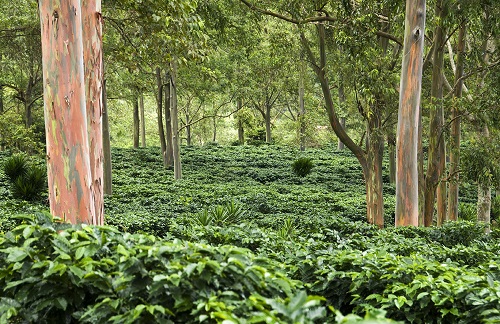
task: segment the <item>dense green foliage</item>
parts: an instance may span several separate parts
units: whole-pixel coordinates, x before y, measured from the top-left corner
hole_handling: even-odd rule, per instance
[[[321,323],[326,322],[359,323],[366,312],[366,323],[383,323],[385,316],[394,320],[417,323],[495,323],[499,321],[500,285],[500,232],[484,233],[483,225],[464,221],[448,223],[439,228],[390,228],[380,230],[364,221],[364,188],[359,169],[350,153],[334,153],[332,148],[302,152],[290,148],[266,146],[224,146],[184,147],[185,179],[176,182],[171,179],[171,171],[163,168],[156,148],[132,150],[114,149],[114,195],[106,198],[107,227],[75,227],[51,221],[49,216],[38,212],[44,206],[17,202],[11,198],[6,175],[2,175],[2,228],[6,230],[18,227],[0,237],[0,283],[5,289],[1,292],[0,317],[39,322],[108,322],[123,323],[160,321],[185,322],[244,322]],[[299,153],[314,161],[315,168],[306,178],[297,177],[289,167]],[[11,217],[15,212],[27,212],[36,216]],[[393,205],[389,202],[386,209],[392,214]]]
[[[292,163],[292,168],[294,172],[297,176],[304,177],[310,173],[313,167],[313,164],[310,158],[300,158],[296,160]]]
[[[25,154],[15,154],[6,159],[3,165],[4,172],[10,181],[12,194],[14,198],[23,199],[29,201],[39,200],[45,194],[47,190],[46,167],[30,163]]]

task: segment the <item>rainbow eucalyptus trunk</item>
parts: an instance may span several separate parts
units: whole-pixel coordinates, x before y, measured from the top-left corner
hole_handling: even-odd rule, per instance
[[[100,225],[104,225],[104,198],[103,179],[104,175],[103,162],[104,158],[103,147],[103,141],[102,118],[103,114],[102,95],[103,66],[102,37],[102,25],[101,4],[101,0],[82,0],[83,46],[83,53],[85,77],[86,102],[89,143],[90,164],[92,179],[91,189],[95,202],[95,220],[91,223]]]
[[[369,223],[375,224],[382,228],[384,223],[384,212],[383,189],[382,166],[384,147],[384,138],[379,130],[381,126],[379,118],[377,118],[377,114],[373,114],[370,118],[370,122],[372,125],[368,128],[373,129],[368,136],[368,146],[365,171],[366,192],[367,214],[367,218]]]
[[[427,171],[425,181],[424,225],[428,226],[432,225],[436,198],[436,193],[438,196],[438,211],[437,224],[441,225],[444,220],[445,214],[445,202],[446,190],[445,183],[440,180],[445,170],[445,159],[444,122],[444,112],[442,103],[443,93],[443,80],[444,48],[445,34],[443,28],[443,21],[445,17],[442,0],[436,4],[436,15],[439,19],[435,30],[433,60],[430,114],[428,160]]]
[[[405,32],[402,67],[400,85],[400,95],[398,117],[396,152],[397,152],[396,179],[396,207],[395,222],[396,226],[418,225],[418,203],[419,191],[418,162],[419,122],[421,117],[419,108],[420,104],[425,26],[426,7],[425,0],[406,0]]]
[[[450,183],[449,183],[447,219],[451,221],[456,221],[458,217],[459,180],[460,151],[461,131],[461,123],[460,112],[457,101],[455,99],[452,111],[452,118],[450,140],[450,168],[449,173]],[[463,81],[462,77],[464,72],[465,54],[466,21],[461,24],[459,31],[457,53],[457,61],[455,75],[455,83],[454,96],[457,100],[462,97],[463,85]]]
[[[96,220],[94,197],[92,187],[92,176],[89,149],[88,127],[85,94],[85,87],[82,30],[82,13],[79,0],[60,1],[56,0],[44,0],[39,2],[39,8],[41,27],[44,97],[45,126],[46,134],[48,180],[50,209],[52,214],[72,223],[84,223],[93,224]]]

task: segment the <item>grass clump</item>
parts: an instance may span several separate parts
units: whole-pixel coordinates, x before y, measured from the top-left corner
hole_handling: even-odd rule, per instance
[[[10,184],[10,190],[13,197],[17,199],[22,199],[28,201],[36,201],[41,199],[43,193],[47,191],[46,174],[46,169],[42,166],[30,164],[27,157],[23,154],[16,154],[6,159],[3,166],[4,172],[8,177]]]
[[[294,161],[292,165],[292,169],[295,174],[300,177],[304,177],[308,175],[311,171],[313,167],[312,159],[303,157]]]

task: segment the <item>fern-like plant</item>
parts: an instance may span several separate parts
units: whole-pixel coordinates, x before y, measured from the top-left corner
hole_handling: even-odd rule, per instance
[[[16,181],[17,178],[21,177],[26,175],[28,171],[28,161],[26,155],[22,154],[15,154],[10,157],[6,159],[3,166],[4,172],[12,183]]]
[[[44,192],[47,185],[46,182],[46,172],[45,168],[40,166],[35,165],[29,167],[24,175],[18,177],[12,184],[11,192],[14,197],[19,199],[23,199],[28,201],[32,201],[39,200]]]
[[[309,158],[303,157],[294,161],[292,165],[292,169],[294,173],[298,176],[303,177],[307,176],[311,171],[313,167],[313,164],[311,159]]]
[[[239,223],[244,215],[246,211],[241,206],[237,204],[233,201],[229,202],[224,205],[218,205],[211,208],[205,209],[193,215],[192,216],[192,222],[199,225],[206,226],[210,225],[221,226],[225,226]]]
[[[42,195],[46,190],[47,185],[46,180],[46,171],[44,167],[30,164],[27,157],[22,154],[15,154],[6,160],[3,167],[5,173],[9,179],[11,186],[11,192],[14,198],[27,200],[28,201],[34,201],[40,199]]]

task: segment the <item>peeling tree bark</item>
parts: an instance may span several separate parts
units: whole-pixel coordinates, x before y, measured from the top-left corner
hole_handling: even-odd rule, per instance
[[[444,60],[444,48],[445,34],[443,28],[443,21],[445,17],[443,7],[443,1],[439,1],[436,5],[436,14],[438,21],[434,34],[433,66],[431,95],[429,135],[428,161],[425,182],[424,226],[432,226],[434,211],[437,193],[438,199],[438,211],[437,224],[441,226],[445,217],[445,202],[446,190],[445,183],[440,180],[445,171],[445,159],[444,112],[442,103],[443,93],[443,79],[442,75]]]
[[[103,152],[102,117],[103,113],[102,106],[103,55],[102,47],[102,27],[101,0],[82,0],[83,46],[83,53],[85,77],[86,104],[89,139],[90,169],[91,167],[92,183],[91,189],[95,202],[95,219],[92,224],[104,225],[104,198],[103,179],[104,175],[103,164],[104,157]]]
[[[397,153],[396,192],[396,209],[395,222],[396,226],[418,225],[418,178],[417,157],[419,121],[421,117],[419,112],[422,74],[426,8],[425,0],[406,0],[405,35],[401,77],[396,149]]]
[[[45,127],[46,131],[48,179],[50,209],[52,214],[72,223],[83,223],[92,224],[96,219],[94,199],[92,192],[92,183],[91,162],[89,156],[89,145],[85,90],[82,30],[82,14],[79,0],[68,0],[63,2],[56,0],[45,0],[39,2],[39,8],[41,27],[44,94]]]
[[[460,150],[461,132],[461,124],[460,111],[457,103],[455,99],[452,111],[451,138],[449,150],[450,152],[450,168],[449,172],[450,176],[449,185],[447,219],[451,221],[456,221],[458,217],[459,179]],[[455,82],[457,83],[454,92],[454,98],[458,99],[462,97],[463,85],[463,81],[462,77],[464,72],[465,54],[466,21],[462,21],[459,31],[457,53],[457,61],[455,73]]]

